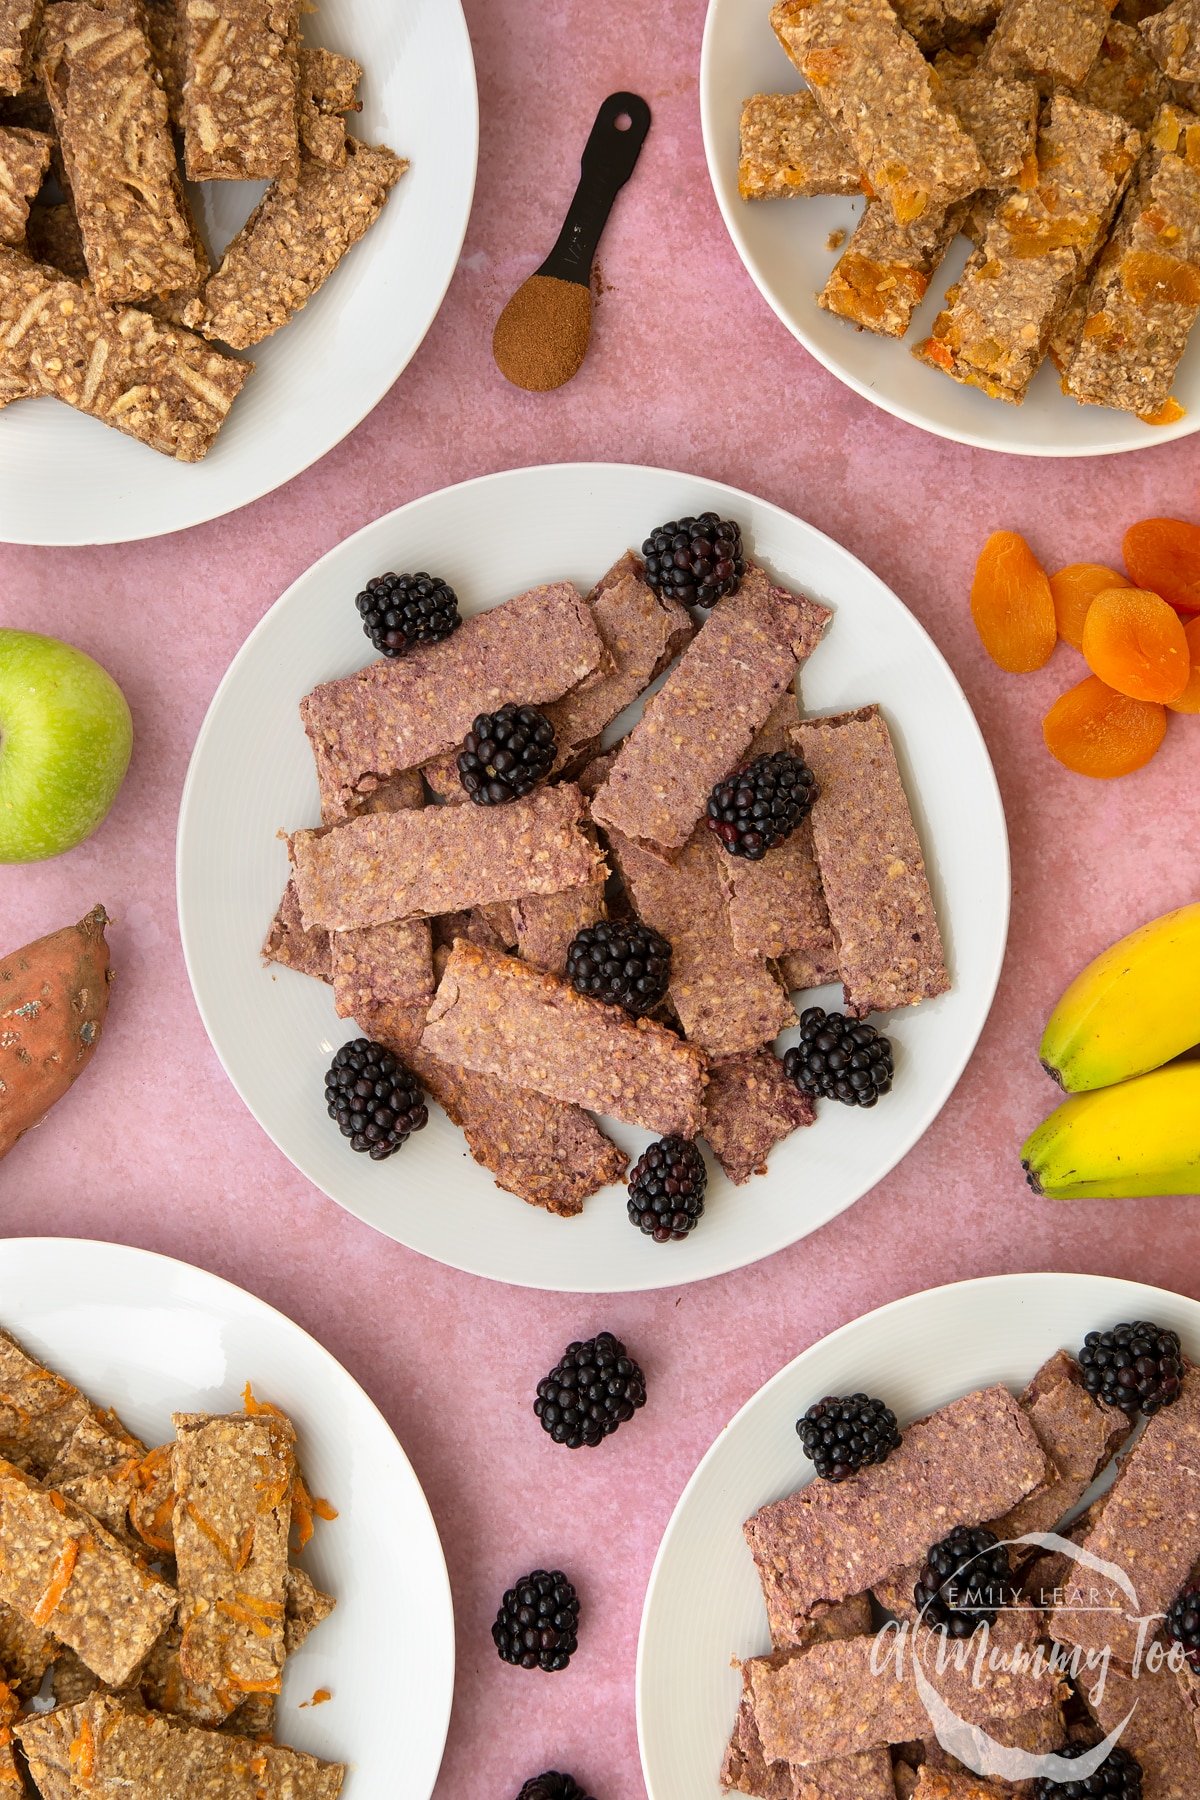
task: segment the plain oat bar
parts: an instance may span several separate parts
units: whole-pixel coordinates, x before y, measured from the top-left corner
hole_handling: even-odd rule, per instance
[[[33,46],[43,8],[43,0],[0,0],[0,94],[18,95],[27,87],[31,69]]]
[[[30,208],[25,237],[25,252],[34,262],[41,263],[79,283],[87,284],[89,276],[77,219],[70,201],[48,202],[39,199]]]
[[[46,9],[38,47],[38,68],[55,117],[70,193],[79,225],[91,281],[99,298],[106,303],[140,302],[196,287],[199,277],[191,223],[178,171],[164,90],[154,70],[137,0],[88,4],[86,0],[61,0]]]
[[[819,794],[811,815],[817,865],[830,917],[848,1012],[856,1017],[911,1004],[947,991],[949,983],[940,935],[921,850],[888,729],[878,706],[856,712],[802,722],[791,735],[817,779]]]
[[[754,1174],[766,1174],[769,1151],[799,1128],[813,1124],[816,1114],[815,1103],[786,1076],[781,1061],[769,1047],[712,1062],[704,1100],[704,1120],[701,1131],[729,1179],[740,1186]]]
[[[862,193],[862,184],[853,151],[840,131],[829,122],[810,88],[789,94],[756,94],[745,102],[740,121],[739,192],[743,201],[801,196],[850,196]]]
[[[298,60],[300,0],[181,0],[185,74],[182,103],[186,173],[192,181],[262,179],[295,182],[298,163]]]
[[[19,246],[25,237],[30,206],[40,187],[50,161],[52,141],[48,135],[18,127],[0,126],[0,244]]]
[[[347,159],[345,114],[362,109],[357,95],[363,74],[362,66],[351,58],[320,48],[302,46],[299,53],[299,131],[303,151],[310,158],[336,168],[344,167]]]
[[[706,1060],[700,1051],[646,1018],[634,1020],[620,1010],[578,994],[569,984],[518,960],[459,941],[451,953],[420,1041],[421,1049],[450,1063],[662,1133],[694,1137],[701,1126]]]
[[[385,146],[369,146],[347,139],[347,158],[342,168],[305,158],[295,184],[273,183],[226,252],[220,266],[206,284],[198,327],[205,335],[239,349],[249,348],[282,327],[305,305],[377,219],[392,189],[409,165]]]

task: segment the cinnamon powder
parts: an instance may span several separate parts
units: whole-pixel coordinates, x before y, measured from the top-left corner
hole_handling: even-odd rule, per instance
[[[516,386],[532,391],[550,391],[566,383],[578,372],[587,350],[591,332],[592,296],[587,286],[537,273],[526,280],[507,303],[496,324],[493,340],[493,356],[504,377]]]

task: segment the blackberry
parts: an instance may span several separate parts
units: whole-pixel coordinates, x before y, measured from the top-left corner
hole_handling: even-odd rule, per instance
[[[660,596],[673,598],[686,605],[695,605],[709,609],[724,597],[736,593],[745,571],[740,528],[735,522],[721,520],[711,511],[701,515],[668,522],[654,530],[642,546],[647,582]]]
[[[605,1332],[587,1341],[571,1343],[554,1369],[538,1385],[534,1411],[544,1429],[557,1442],[571,1448],[596,1447],[647,1402],[645,1380],[639,1365],[626,1354],[625,1347],[613,1334]]]
[[[848,1397],[829,1396],[810,1407],[795,1426],[805,1453],[813,1461],[818,1477],[833,1482],[843,1481],[865,1466],[882,1463],[902,1443],[895,1416],[882,1400],[859,1393]]]
[[[368,1153],[373,1160],[384,1160],[401,1147],[410,1135],[427,1125],[428,1113],[422,1089],[414,1076],[389,1049],[364,1037],[346,1043],[338,1050],[324,1080],[327,1110],[355,1151]]]
[[[572,1776],[554,1771],[548,1771],[525,1782],[516,1800],[592,1800]]]
[[[575,1588],[562,1572],[538,1570],[520,1579],[505,1594],[491,1633],[501,1659],[517,1667],[555,1672],[565,1669],[577,1646],[579,1603]]]
[[[891,1041],[868,1023],[847,1019],[843,1014],[813,1006],[800,1015],[801,1042],[787,1051],[784,1060],[785,1072],[798,1088],[817,1098],[835,1099],[849,1105],[871,1107],[891,1089],[894,1071]]]
[[[634,1167],[628,1182],[628,1212],[631,1221],[657,1242],[682,1241],[694,1229],[703,1213],[708,1171],[702,1153],[693,1142],[672,1134],[649,1146]]]
[[[1149,1417],[1178,1400],[1181,1390],[1183,1367],[1180,1339],[1176,1332],[1146,1321],[1119,1324],[1110,1330],[1089,1332],[1078,1357],[1087,1391],[1096,1399],[1118,1407],[1133,1417],[1139,1413]]]
[[[364,631],[377,650],[387,657],[402,657],[415,643],[442,641],[461,624],[456,593],[446,582],[425,572],[398,574],[389,572],[370,580],[356,598],[356,605],[362,617]]]
[[[1143,1772],[1140,1764],[1129,1752],[1118,1746],[1112,1749],[1099,1769],[1087,1779],[1058,1781],[1045,1777],[1037,1779],[1033,1786],[1033,1800],[1141,1800],[1143,1789]],[[1076,1760],[1088,1754],[1093,1746],[1082,1744],[1071,1744],[1056,1752],[1063,1759]]]
[[[1171,1604],[1166,1615],[1165,1631],[1167,1638],[1181,1646],[1187,1661],[1193,1671],[1200,1677],[1200,1584],[1193,1584],[1184,1588]]]
[[[506,804],[527,794],[550,773],[556,754],[555,732],[551,721],[538,708],[509,703],[494,713],[477,715],[457,760],[460,782],[472,801],[482,805]]]
[[[623,1008],[633,1015],[643,1015],[653,1010],[666,994],[670,969],[671,947],[667,940],[638,920],[618,922],[606,920],[579,930],[569,946],[565,971],[577,992]]]
[[[730,855],[758,861],[789,838],[810,811],[818,795],[814,774],[800,756],[781,751],[755,760],[714,787],[707,802],[707,825]]]
[[[998,1611],[1014,1602],[1016,1594],[1008,1550],[988,1528],[960,1526],[930,1549],[914,1589],[914,1600],[926,1624],[943,1627],[953,1639],[969,1637],[981,1624],[994,1624]]]

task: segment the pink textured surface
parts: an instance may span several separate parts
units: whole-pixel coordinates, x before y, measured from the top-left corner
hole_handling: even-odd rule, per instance
[[[957,449],[902,426],[850,395],[804,354],[761,302],[726,239],[704,174],[695,89],[704,0],[599,9],[586,0],[466,0],[483,90],[482,174],[465,255],[442,315],[396,390],[345,444],[288,489],[223,523],[140,547],[74,552],[0,548],[0,622],[68,638],[101,658],[125,688],[139,729],[133,768],[113,815],[93,843],[48,866],[0,869],[0,948],[11,948],[106,901],[118,974],[108,1038],[92,1071],[47,1124],[0,1166],[0,1232],[89,1235],[140,1244],[214,1269],[283,1308],[327,1345],[379,1401],[411,1455],[439,1521],[453,1579],[459,1623],[459,1688],[439,1796],[510,1795],[543,1766],[572,1769],[599,1800],[642,1794],[632,1702],[639,1606],[656,1546],[686,1477],[723,1423],[773,1370],[831,1328],[894,1296],[986,1272],[1047,1268],[1124,1275],[1200,1294],[1200,1254],[1189,1201],[1052,1206],[1029,1196],[1016,1161],[1019,1142],[1055,1099],[1034,1054],[1046,1007],[1084,959],[1137,922],[1194,897],[1200,721],[1176,721],[1164,751],[1143,773],[1108,787],[1069,776],[1042,751],[1040,714],[1081,671],[1065,648],[1034,678],[1003,678],[987,661],[972,630],[966,599],[974,553],[991,528],[1024,528],[1049,563],[1119,559],[1122,524],[1147,513],[1197,514],[1196,447],[1187,442],[1108,462],[1043,465]],[[843,1218],[766,1266],[696,1288],[604,1302],[502,1290],[421,1261],[343,1214],[296,1175],[244,1112],[210,1052],[187,986],[174,920],[173,847],[177,803],[191,745],[220,674],[264,609],[314,559],[360,525],[419,493],[499,467],[570,458],[610,458],[688,468],[753,489],[825,529],[876,568],[929,628],[966,686],[989,741],[1009,813],[1015,885],[1010,953],[997,1006],[972,1065],[940,1121],[891,1178]],[[640,88],[655,107],[654,131],[601,247],[604,282],[592,354],[576,382],[555,396],[525,396],[508,388],[490,363],[490,327],[505,297],[552,243],[596,104],[618,87]],[[529,1409],[535,1383],[570,1338],[606,1328],[622,1334],[648,1370],[649,1408],[599,1452],[568,1455],[543,1437]],[[563,1565],[579,1581],[584,1611],[581,1653],[554,1679],[511,1670],[496,1660],[487,1629],[504,1585],[537,1564]]]

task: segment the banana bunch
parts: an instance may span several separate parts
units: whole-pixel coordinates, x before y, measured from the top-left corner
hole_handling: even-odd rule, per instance
[[[1055,1008],[1039,1048],[1043,1065],[1070,1097],[1030,1136],[1021,1153],[1033,1190],[1056,1199],[1200,1194],[1200,1061],[1174,1061],[1200,1043],[1200,903],[1164,915],[1109,948],[1077,977]]]

